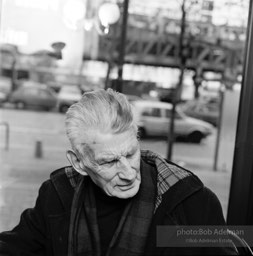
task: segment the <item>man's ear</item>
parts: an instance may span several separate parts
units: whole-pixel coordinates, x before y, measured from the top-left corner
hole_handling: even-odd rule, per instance
[[[76,171],[82,175],[88,175],[86,171],[85,172],[85,168],[81,160],[79,160],[79,159],[74,151],[70,150],[67,150],[66,155],[68,160],[72,166]]]

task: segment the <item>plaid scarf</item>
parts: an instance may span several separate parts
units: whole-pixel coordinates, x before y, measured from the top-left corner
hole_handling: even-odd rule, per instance
[[[139,191],[131,201],[129,202],[124,210],[116,230],[114,234],[106,254],[111,256],[126,255],[143,255],[149,228],[153,217],[156,189],[153,182],[152,177],[153,168],[145,163],[141,163],[146,166],[141,168],[142,180]],[[73,201],[69,238],[69,249],[68,256],[74,256],[85,255],[100,256],[101,254],[98,225],[96,215],[96,203],[93,190],[94,184],[88,176],[82,178],[78,185]]]
[[[106,255],[142,255],[144,251],[145,243],[151,221],[154,213],[162,201],[162,196],[166,191],[180,180],[192,174],[173,164],[169,163],[164,159],[158,155],[150,151],[141,150],[141,157],[146,163],[150,164],[141,169],[141,178],[142,180],[138,194],[129,203],[123,213],[119,224],[113,237]],[[71,184],[76,190],[74,197],[71,211],[71,215],[69,237],[69,256],[89,255],[96,256],[101,255],[98,227],[96,216],[96,210],[94,194],[92,189],[93,184],[89,177],[80,175],[74,171],[72,167],[66,167],[65,172],[69,179]],[[155,187],[152,180],[150,171],[154,172],[155,168],[157,172],[157,186]],[[156,167],[150,169],[150,165]],[[117,241],[117,247],[114,246]]]

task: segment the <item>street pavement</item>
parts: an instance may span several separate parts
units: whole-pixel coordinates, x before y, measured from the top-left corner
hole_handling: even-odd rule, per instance
[[[25,113],[29,117],[17,119],[15,115],[11,118],[12,111],[2,115],[3,120],[8,120],[11,128],[9,150],[5,150],[4,138],[5,135],[2,129],[0,132],[0,160],[1,168],[0,191],[0,231],[8,230],[12,228],[18,223],[21,212],[25,209],[34,206],[40,184],[47,179],[52,171],[68,164],[65,154],[66,150],[69,146],[64,130],[63,121],[63,115],[53,115],[47,112],[43,118],[37,113]],[[173,161],[183,166],[198,175],[205,185],[213,190],[221,201],[224,214],[226,216],[227,210],[231,172],[213,171],[213,153],[208,156],[202,152],[208,151],[213,152],[210,141],[205,141],[200,145],[192,145],[185,143],[175,143],[173,153]],[[167,142],[163,139],[148,139],[140,142],[143,149],[149,149],[159,153],[163,156],[166,156],[167,150]],[[38,147],[38,142],[41,142],[41,148]],[[31,118],[33,125],[29,124]],[[46,126],[48,129],[41,129]],[[47,121],[45,125],[45,117]]]

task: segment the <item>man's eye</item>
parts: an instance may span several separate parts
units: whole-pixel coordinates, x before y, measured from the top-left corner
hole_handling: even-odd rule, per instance
[[[117,162],[119,160],[115,159],[107,162],[105,162],[101,165],[109,165]]]

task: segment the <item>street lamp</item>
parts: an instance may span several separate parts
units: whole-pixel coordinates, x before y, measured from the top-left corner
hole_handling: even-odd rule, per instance
[[[120,17],[120,12],[119,8],[117,4],[112,2],[104,2],[100,5],[95,7],[95,11],[96,12],[87,10],[87,16],[83,18],[81,22],[82,26],[85,31],[91,31],[92,28],[95,28],[99,35],[104,35],[109,33],[109,29],[111,25],[117,23]]]
[[[119,8],[117,4],[112,2],[104,2],[98,6],[99,5],[93,6],[94,4],[89,0],[84,2],[81,0],[68,0],[65,4],[63,8],[63,20],[66,26],[67,27],[72,30],[85,29],[83,30],[90,31],[94,27],[99,34],[105,34],[109,32],[109,26],[116,23],[120,17],[120,12]],[[103,31],[101,30],[100,25],[104,27]]]
[[[100,35],[105,35],[109,33],[110,27],[112,25],[118,22],[118,21],[120,17],[120,11],[118,5],[114,3],[110,2],[103,2],[98,8],[97,13],[97,17],[94,17],[94,21],[93,22],[97,31]],[[84,25],[84,27],[87,27],[87,24],[85,20]],[[91,27],[89,29],[93,28],[92,27],[92,21],[91,23]]]
[[[109,3],[104,3],[99,7],[98,12],[98,16],[101,23],[104,27],[108,27],[108,29],[110,25],[114,24],[119,20],[120,16],[120,12],[119,8],[117,4],[111,3],[107,2]]]

